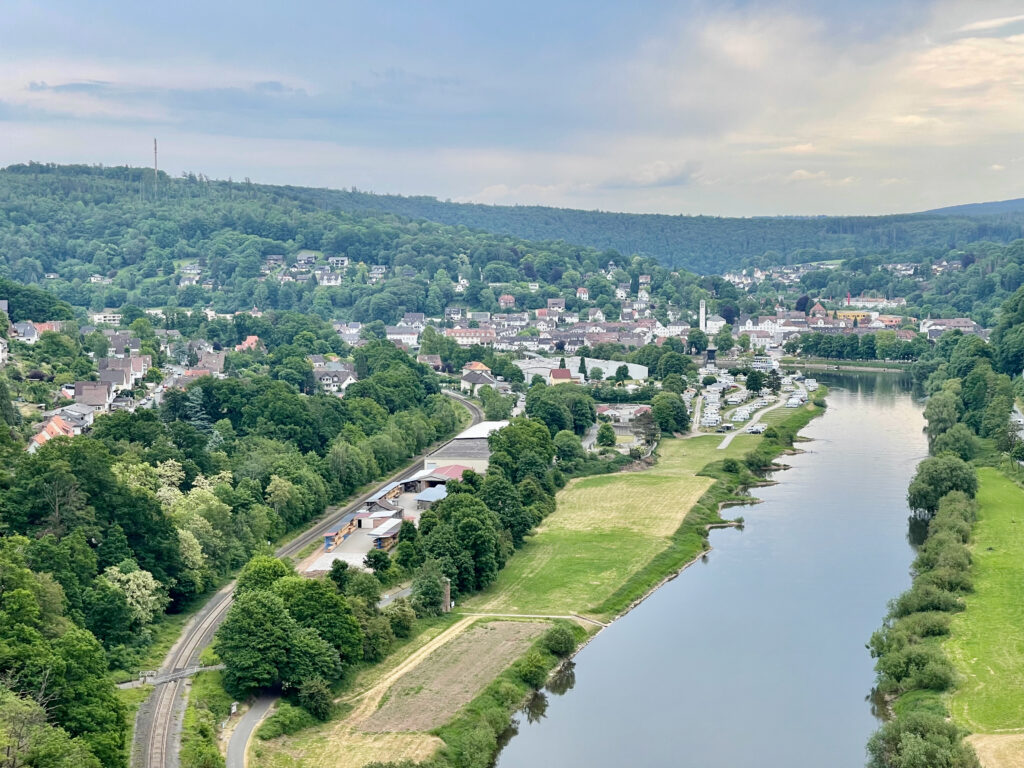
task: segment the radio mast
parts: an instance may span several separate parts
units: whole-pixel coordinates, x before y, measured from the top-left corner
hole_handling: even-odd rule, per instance
[[[157,192],[158,188],[158,173],[157,150],[157,140],[155,137],[153,140],[154,164],[153,166],[154,170],[154,201],[156,201],[158,196]]]

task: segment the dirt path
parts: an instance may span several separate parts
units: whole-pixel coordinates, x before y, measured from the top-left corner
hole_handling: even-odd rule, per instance
[[[469,616],[460,620],[413,653],[381,678],[369,689],[358,697],[358,702],[347,719],[352,725],[356,725],[374,713],[388,689],[407,672],[416,667],[436,649],[445,644],[468,629],[476,620],[477,616]]]
[[[579,614],[567,614],[563,615],[545,614],[505,613],[475,612],[467,612],[462,615],[478,617],[511,618],[561,619],[567,620],[581,622],[601,627],[606,627],[610,625],[595,619],[586,617]]]

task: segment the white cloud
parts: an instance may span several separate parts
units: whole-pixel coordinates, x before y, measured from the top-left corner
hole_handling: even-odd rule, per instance
[[[998,172],[1005,170],[1005,166],[1000,164],[993,164],[990,166],[990,170]]]
[[[989,31],[1002,28],[1009,25],[1024,21],[1024,15],[1014,15],[1016,16],[1003,17],[978,21],[970,23],[959,28],[958,32],[966,32]]]

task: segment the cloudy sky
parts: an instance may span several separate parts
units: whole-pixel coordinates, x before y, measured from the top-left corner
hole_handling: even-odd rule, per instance
[[[146,3],[133,0],[4,0],[0,18],[0,166],[28,160],[141,165],[151,162],[152,137],[159,137],[162,169],[269,182],[341,187],[492,203],[533,203],[610,210],[729,215],[883,213],[1024,196],[1024,0],[690,0],[459,2],[299,0],[250,3],[204,0]]]

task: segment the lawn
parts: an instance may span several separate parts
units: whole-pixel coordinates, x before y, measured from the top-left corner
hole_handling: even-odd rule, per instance
[[[723,436],[717,435],[681,440],[665,440],[659,445],[660,459],[655,466],[642,472],[598,476],[573,481],[559,493],[557,509],[507,564],[491,588],[461,603],[458,608],[473,611],[564,615],[588,612],[589,607],[601,604],[664,549],[690,509],[712,485],[713,479],[696,476],[709,462],[741,457],[757,444],[759,436],[738,435],[726,450],[717,450]]]
[[[974,731],[990,734],[1024,733],[1024,602],[1021,597],[1024,580],[1024,491],[993,468],[979,468],[979,519],[974,529],[972,574],[975,590],[966,600],[967,610],[953,619],[951,637],[944,645],[964,678],[950,700],[950,708],[955,720]]]

